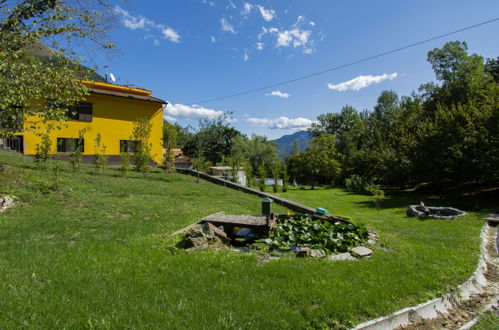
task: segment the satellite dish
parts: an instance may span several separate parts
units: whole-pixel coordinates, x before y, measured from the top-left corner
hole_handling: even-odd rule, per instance
[[[116,79],[113,73],[109,73],[109,76],[112,82],[116,82]]]

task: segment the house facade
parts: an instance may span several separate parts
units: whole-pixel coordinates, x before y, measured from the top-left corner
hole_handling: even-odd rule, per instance
[[[69,113],[71,120],[63,123],[60,128],[49,131],[49,137],[52,143],[52,152],[55,159],[68,159],[76,144],[83,145],[83,159],[85,163],[93,161],[95,139],[100,133],[102,145],[106,146],[105,153],[108,157],[110,165],[119,163],[121,151],[133,154],[136,143],[132,137],[133,123],[138,120],[145,118],[151,122],[152,129],[149,141],[152,147],[152,158],[157,163],[162,163],[163,151],[162,147],[163,105],[168,104],[164,101],[151,96],[151,91],[100,82],[82,81],[89,88],[90,94],[84,102],[72,107]],[[46,126],[34,131],[28,128],[36,118],[25,118],[24,126],[25,130],[9,141],[10,146],[23,154],[36,155],[36,145],[41,143],[40,133],[46,132]],[[78,134],[81,129],[85,129],[83,141],[78,140]]]

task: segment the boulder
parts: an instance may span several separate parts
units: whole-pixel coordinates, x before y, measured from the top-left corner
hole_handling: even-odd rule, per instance
[[[369,256],[374,252],[370,249],[365,247],[359,246],[354,248],[350,251],[355,255],[356,255],[360,257],[365,257]]]
[[[326,257],[326,254],[324,250],[316,249],[305,248],[301,248],[297,251],[296,256],[297,257],[307,257],[318,258],[322,258]]]
[[[0,208],[6,208],[12,206],[13,202],[14,202],[12,198],[8,196],[3,196],[5,197],[0,197]]]
[[[337,254],[329,256],[328,259],[328,260],[333,261],[341,261],[348,260],[353,261],[358,260],[349,253],[347,252],[345,253]]]
[[[296,256],[297,257],[303,257],[310,256],[310,250],[312,249],[308,248],[301,248],[297,251]]]

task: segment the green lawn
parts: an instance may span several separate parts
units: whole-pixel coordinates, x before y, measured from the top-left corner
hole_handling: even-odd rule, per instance
[[[254,214],[260,211],[260,198],[204,182],[196,184],[194,178],[177,174],[151,173],[147,179],[134,172],[128,178],[121,178],[116,170],[110,170],[103,176],[92,175],[92,167],[83,167],[81,175],[70,172],[66,163],[58,163],[62,169],[60,178],[56,179],[52,167],[45,171],[34,168],[32,160],[12,153],[0,152],[0,177],[0,195],[9,194],[18,196],[20,205],[0,215],[0,328],[252,328],[299,328],[346,327],[417,303],[454,288],[470,276],[476,265],[479,248],[479,233],[483,223],[481,212],[451,221],[405,219],[405,205],[418,202],[420,198],[408,194],[392,196],[378,211],[366,196],[348,194],[339,189],[295,190],[280,195],[313,207],[322,206],[335,214],[347,216],[379,233],[380,239],[373,258],[350,262],[284,258],[265,264],[258,263],[256,255],[226,251],[214,252],[187,252],[175,249],[176,239],[166,239],[165,235],[181,228],[208,214],[220,211],[236,214]],[[273,207],[279,213],[283,208]]]

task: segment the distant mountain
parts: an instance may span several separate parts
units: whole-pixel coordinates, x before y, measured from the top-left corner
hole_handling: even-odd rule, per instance
[[[307,147],[309,142],[312,139],[307,131],[299,131],[290,135],[285,135],[278,139],[270,141],[277,144],[277,148],[279,151],[279,156],[282,160],[288,153],[289,155],[292,151],[293,145],[296,140],[298,143],[298,150],[303,151]]]

